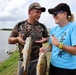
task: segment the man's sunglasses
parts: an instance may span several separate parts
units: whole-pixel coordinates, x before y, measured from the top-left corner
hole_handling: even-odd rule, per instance
[[[53,15],[56,17],[58,13],[64,13],[64,11],[55,11],[54,10]]]

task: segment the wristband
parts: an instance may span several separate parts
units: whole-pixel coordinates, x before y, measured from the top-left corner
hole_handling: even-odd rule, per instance
[[[58,47],[61,49],[63,47],[63,43],[61,41]]]

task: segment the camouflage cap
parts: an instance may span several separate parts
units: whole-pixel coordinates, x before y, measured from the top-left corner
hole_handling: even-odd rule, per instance
[[[33,3],[29,6],[29,10],[34,9],[32,8],[39,9],[43,12],[47,11],[46,10],[45,7],[41,7],[39,3],[35,2]]]

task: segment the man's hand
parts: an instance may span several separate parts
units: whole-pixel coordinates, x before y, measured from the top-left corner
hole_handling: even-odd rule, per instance
[[[43,43],[48,41],[49,37],[45,38],[43,38],[40,40],[34,41],[37,43]]]
[[[18,38],[17,36],[17,38],[20,44],[24,45],[25,43],[25,41],[23,39],[23,34],[20,34]]]
[[[41,47],[40,50],[39,55],[42,53],[46,53],[46,51],[44,47]]]

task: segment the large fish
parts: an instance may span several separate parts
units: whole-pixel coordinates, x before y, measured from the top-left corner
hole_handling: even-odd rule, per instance
[[[37,65],[36,74],[37,75],[46,75],[47,73],[47,61],[46,54],[42,53],[40,53]]]
[[[22,51],[23,55],[23,60],[22,67],[24,67],[24,71],[27,71],[27,69],[30,59],[31,47],[31,37],[27,37],[25,41],[26,42]]]

